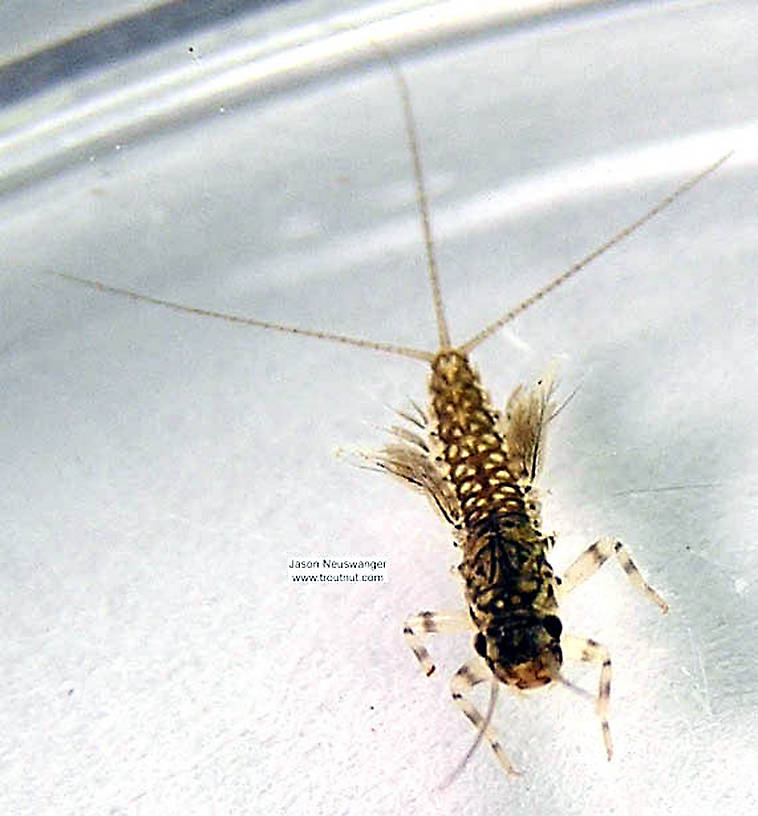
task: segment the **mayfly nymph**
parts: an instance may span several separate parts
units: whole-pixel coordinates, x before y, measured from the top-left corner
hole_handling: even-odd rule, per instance
[[[407,642],[427,676],[435,669],[422,638],[427,634],[470,630],[475,654],[457,670],[451,682],[453,700],[490,745],[502,767],[509,773],[517,773],[492,726],[490,712],[483,716],[465,695],[478,684],[490,681],[494,695],[499,683],[525,691],[565,680],[561,674],[564,660],[596,663],[600,673],[596,709],[608,758],[613,752],[608,718],[612,664],[608,650],[594,640],[563,632],[558,603],[614,555],[629,578],[645,596],[666,613],[667,603],[643,578],[621,541],[611,538],[598,539],[559,578],[546,559],[554,541],[542,532],[536,481],[539,474],[547,427],[555,412],[552,380],[546,376],[531,388],[515,387],[502,414],[494,409],[468,355],[487,338],[633,232],[722,164],[727,155],[685,182],[646,213],[462,344],[453,345],[447,328],[436,265],[416,131],[407,85],[401,72],[387,56],[402,101],[438,333],[438,350],[429,351],[306,329],[193,307],[66,274],[60,276],[99,290],[193,314],[336,342],[421,360],[431,366],[428,408],[399,413],[412,427],[393,427],[395,440],[368,458],[372,467],[385,471],[423,491],[450,526],[462,559],[457,569],[464,586],[466,609],[452,612],[422,612],[408,618],[403,629]]]

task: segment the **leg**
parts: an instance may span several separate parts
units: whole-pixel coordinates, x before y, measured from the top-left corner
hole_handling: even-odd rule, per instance
[[[611,659],[607,649],[593,640],[583,638],[565,633],[561,639],[561,645],[565,658],[578,661],[596,663],[601,665],[598,696],[596,706],[596,712],[601,722],[602,734],[609,762],[613,752],[612,742],[608,720],[608,711],[610,698],[611,676]]]
[[[411,617],[405,622],[403,632],[407,642],[428,677],[434,672],[435,666],[426,648],[423,644],[420,634],[437,633],[449,633],[473,630],[473,624],[467,612],[460,611],[447,613],[423,612]]]
[[[665,601],[644,579],[625,548],[621,541],[606,537],[595,542],[567,569],[558,588],[559,599],[567,594],[594,574],[608,559],[614,553],[622,568],[633,584],[650,600],[659,606],[664,614],[668,611],[668,605]]]
[[[451,693],[454,701],[477,730],[481,734],[487,739],[500,764],[508,775],[518,775],[519,773],[509,760],[500,742],[495,730],[485,717],[468,701],[464,699],[463,694],[480,683],[486,681],[493,680],[493,675],[482,659],[477,657],[469,661],[459,668],[451,680]],[[467,760],[470,753],[466,755]]]

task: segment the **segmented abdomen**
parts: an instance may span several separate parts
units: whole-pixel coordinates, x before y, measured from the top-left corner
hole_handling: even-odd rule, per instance
[[[556,606],[552,587],[553,572],[545,557],[550,541],[539,531],[539,513],[536,501],[530,496],[531,486],[508,450],[508,441],[498,427],[498,419],[467,357],[458,350],[445,350],[433,361],[430,390],[434,429],[447,479],[453,487],[460,505],[462,533],[459,542],[464,552],[460,568],[472,614],[480,630],[485,630],[492,621],[502,617],[551,614]]]
[[[453,486],[459,501],[465,529],[472,531],[485,520],[491,523],[497,518],[506,526],[519,526],[530,521],[524,488],[518,484],[517,477],[510,471],[506,443],[498,429],[496,416],[490,407],[488,398],[466,356],[456,349],[439,353],[433,363],[430,383],[431,405],[435,429],[443,461],[449,468],[447,477]]]

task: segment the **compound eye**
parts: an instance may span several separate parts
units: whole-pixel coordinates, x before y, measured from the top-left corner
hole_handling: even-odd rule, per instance
[[[562,630],[562,625],[560,619],[554,615],[548,615],[543,622],[543,626],[550,636],[556,639],[560,637]]]
[[[478,633],[475,638],[474,645],[475,650],[481,657],[486,657],[486,638],[482,633]]]

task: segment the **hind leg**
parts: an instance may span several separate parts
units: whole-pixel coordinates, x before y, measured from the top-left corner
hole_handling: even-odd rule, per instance
[[[647,583],[633,561],[622,542],[605,536],[594,543],[581,555],[574,562],[566,571],[562,577],[562,581],[558,588],[558,598],[562,598],[597,572],[611,556],[615,555],[624,572],[641,593],[658,606],[664,614],[668,611],[668,605],[661,595]]]

